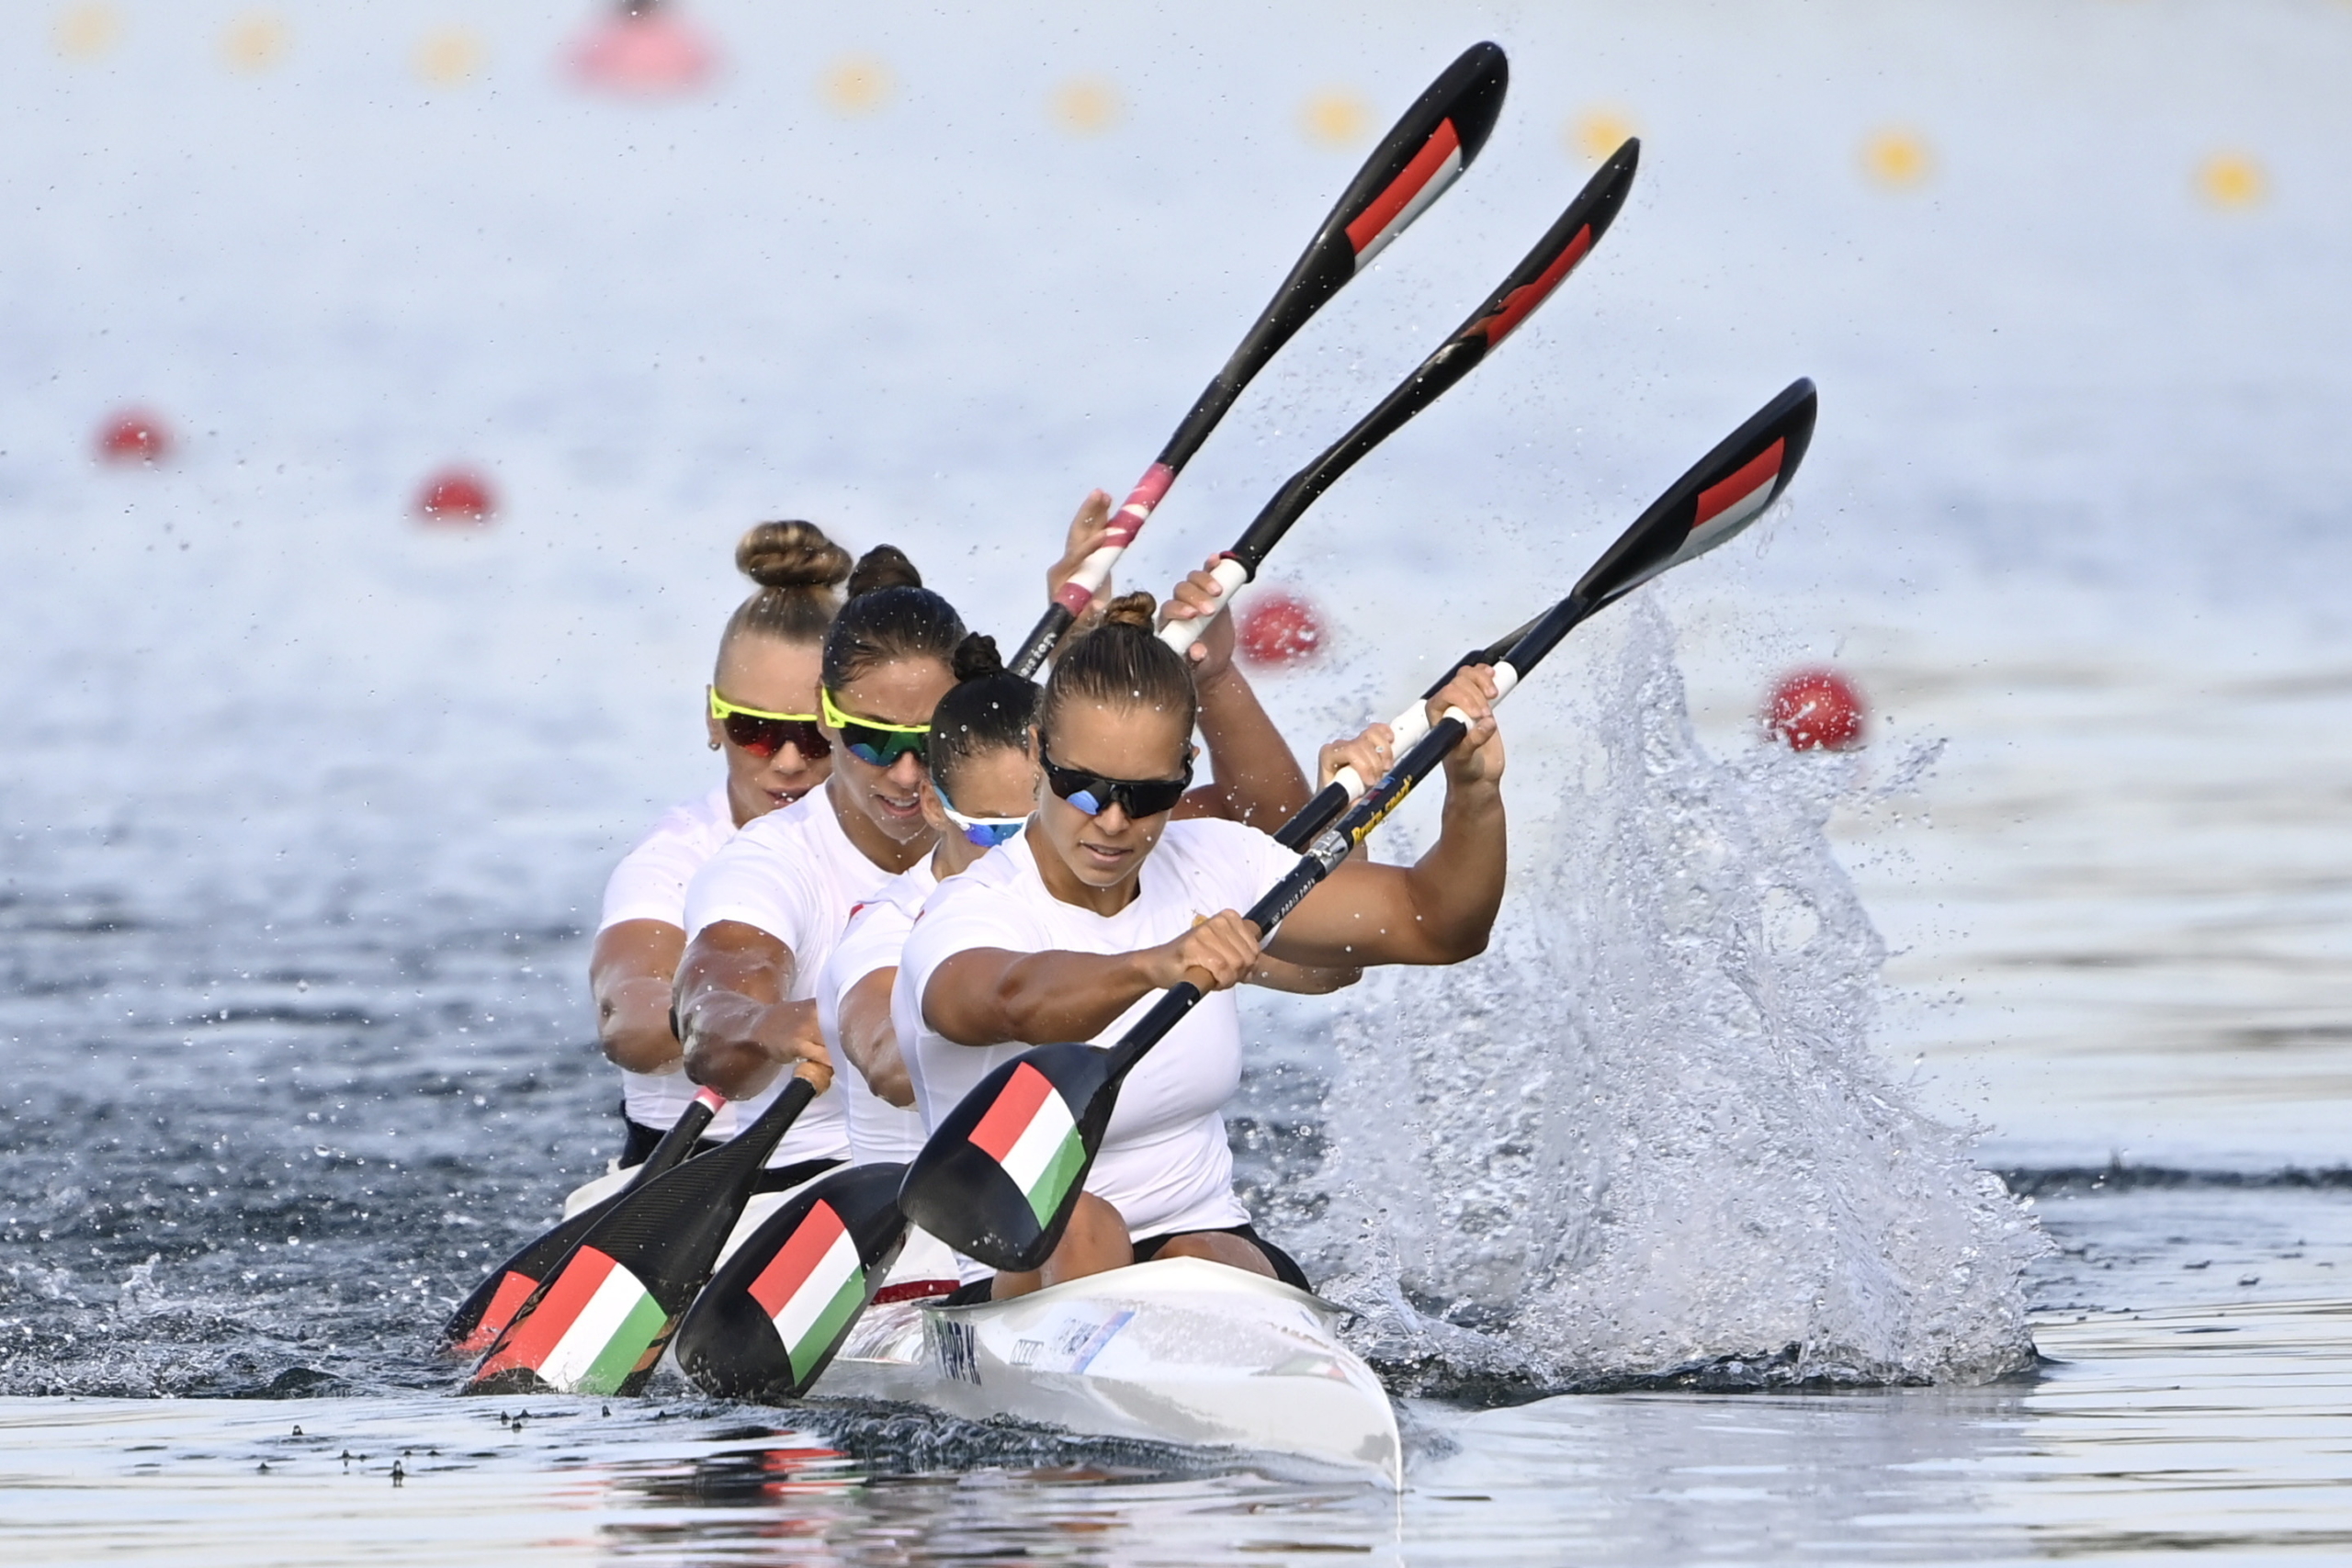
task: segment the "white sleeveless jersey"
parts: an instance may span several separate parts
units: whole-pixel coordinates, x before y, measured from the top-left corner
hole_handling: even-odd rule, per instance
[[[794,977],[786,1000],[808,1000],[816,997],[818,981],[856,904],[874,896],[896,874],[870,862],[846,837],[834,812],[829,783],[790,806],[753,820],[715,852],[689,886],[685,926],[690,937],[720,920],[745,923],[779,939],[795,955]],[[847,1158],[849,1149],[838,1073],[835,1083],[805,1109],[767,1164],[776,1167],[819,1158]],[[759,1114],[781,1093],[790,1075],[781,1073],[765,1091],[728,1107],[728,1136]]]
[[[924,1125],[917,1111],[894,1106],[873,1092],[840,1047],[840,1006],[849,990],[878,970],[897,967],[904,942],[925,901],[941,884],[928,855],[858,907],[820,978],[817,998],[820,1023],[836,1067],[836,1087],[842,1090],[852,1159],[856,1163],[911,1161],[924,1140]]]
[[[737,831],[724,782],[705,795],[670,808],[616,866],[605,886],[598,931],[629,920],[651,920],[685,931],[686,889],[696,873]],[[699,1089],[683,1073],[648,1074],[621,1069],[626,1111],[631,1121],[662,1132],[671,1128]],[[723,1112],[717,1124],[731,1132],[732,1123]]]
[[[943,886],[925,905],[904,945],[893,1002],[894,1017],[926,1128],[934,1127],[987,1073],[1028,1048],[1021,1043],[972,1048],[950,1042],[928,1026],[920,999],[940,964],[969,949],[1125,954],[1170,942],[1220,909],[1244,910],[1296,864],[1297,856],[1256,829],[1219,819],[1172,820],[1140,871],[1137,897],[1110,918],[1059,901],[1046,888],[1024,832]],[[1243,1224],[1250,1218],[1232,1190],[1231,1161],[1220,1110],[1238,1087],[1241,1056],[1237,1000],[1229,989],[1204,998],[1127,1077],[1085,1189],[1114,1205],[1136,1238]],[[1114,1043],[1163,993],[1141,998],[1094,1039],[1097,1044]]]

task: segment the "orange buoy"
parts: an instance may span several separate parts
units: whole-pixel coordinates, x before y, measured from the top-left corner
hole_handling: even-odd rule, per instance
[[[1800,752],[1818,748],[1840,751],[1860,743],[1864,728],[1864,704],[1856,687],[1838,671],[1824,667],[1794,671],[1783,677],[1773,688],[1762,717],[1767,734]]]
[[[428,523],[461,525],[480,525],[492,520],[497,513],[496,498],[486,479],[471,469],[454,468],[443,470],[429,479],[419,496],[416,508],[420,519]]]
[[[167,426],[150,411],[129,409],[119,412],[102,424],[97,436],[96,454],[101,461],[116,464],[153,464],[167,458],[175,443]]]
[[[1317,614],[1305,599],[1283,590],[1271,590],[1254,596],[1238,610],[1238,649],[1247,663],[1262,667],[1286,666],[1311,660],[1321,649],[1323,632]]]

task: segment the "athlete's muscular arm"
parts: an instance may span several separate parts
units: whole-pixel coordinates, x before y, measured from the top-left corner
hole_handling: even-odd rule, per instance
[[[693,1081],[715,1088],[732,1100],[747,1099],[766,1089],[781,1066],[804,1062],[822,1069],[822,1076],[810,1075],[820,1090],[830,1082],[831,1063],[818,1029],[814,1002],[783,1000],[793,981],[796,962],[790,950],[771,933],[741,922],[718,920],[688,942],[675,979],[674,1008],[684,1040],[686,1073]]]
[[[841,997],[837,1021],[840,1048],[876,1096],[903,1110],[915,1104],[911,1083],[899,1043],[891,1016],[891,993],[898,972],[896,965],[872,971]]]
[[[955,954],[933,970],[922,996],[923,1014],[931,1027],[954,1043],[974,1046],[1088,1040],[1104,1030],[1140,998],[1190,977],[1211,991],[1230,987],[1247,976],[1261,956],[1257,934],[1236,912],[1225,910],[1168,943],[1128,954],[1102,955],[1053,950],[1027,954],[997,949],[970,949]]]
[[[1475,721],[1468,734],[1446,758],[1447,792],[1439,841],[1412,867],[1382,866],[1353,856],[1308,895],[1283,923],[1270,945],[1277,955],[1302,963],[1446,964],[1483,953],[1503,894],[1507,855],[1505,816],[1499,792],[1504,750],[1491,713],[1497,693],[1491,668],[1480,665],[1458,672],[1429,705],[1432,723],[1450,706],[1458,706]]]
[[[1219,612],[1190,651],[1199,704],[1198,724],[1209,756],[1213,781],[1188,793],[1172,814],[1178,818],[1211,817],[1249,823],[1271,832],[1306,803],[1309,795],[1306,775],[1249,683],[1233,664],[1235,635],[1231,614]],[[1190,573],[1161,609],[1161,622],[1195,619],[1216,600],[1216,579],[1205,570]]]
[[[592,951],[590,976],[601,1043],[609,1060],[628,1070],[648,1074],[675,1072],[683,1066],[683,1052],[669,1021],[673,979],[686,940],[681,928],[657,919],[622,921],[598,932]]]

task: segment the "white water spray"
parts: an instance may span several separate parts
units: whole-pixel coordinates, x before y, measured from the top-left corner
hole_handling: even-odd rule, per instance
[[[1453,971],[1378,973],[1355,992],[1335,1034],[1344,1067],[1327,1109],[1329,1207],[1297,1234],[1318,1261],[1351,1268],[1325,1290],[1362,1313],[1363,1347],[1408,1387],[1585,1386],[1667,1378],[1733,1386],[1804,1382],[1974,1381],[2015,1370],[2031,1359],[2020,1272],[2045,1246],[2027,1212],[1970,1158],[1971,1135],[1928,1119],[1889,1080],[1871,1044],[1883,949],[1825,833],[1833,806],[1860,793],[1862,759],[1758,749],[1719,761],[1695,741],[1665,616],[1642,603],[1583,643],[1587,677],[1538,682],[1512,705],[1514,881],[1489,953]]]

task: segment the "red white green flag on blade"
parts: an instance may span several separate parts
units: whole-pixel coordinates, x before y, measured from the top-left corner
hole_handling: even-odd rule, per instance
[[[1048,1222],[1086,1162],[1085,1151],[1074,1120],[1062,1098],[1045,1076],[1023,1061],[1009,1080],[995,1102],[969,1135],[969,1141],[997,1162],[1023,1192],[1041,1225]]]
[[[854,1240],[831,1203],[819,1201],[782,1249],[752,1282],[748,1292],[771,1317],[796,1377],[806,1378],[848,1321],[865,1305],[866,1279]]]
[[[607,1395],[616,1393],[649,1354],[658,1354],[670,1323],[669,1315],[631,1271],[594,1247],[583,1246],[531,1314],[513,1328],[503,1349],[473,1374],[476,1383],[504,1371],[527,1369],[558,1392]]]

